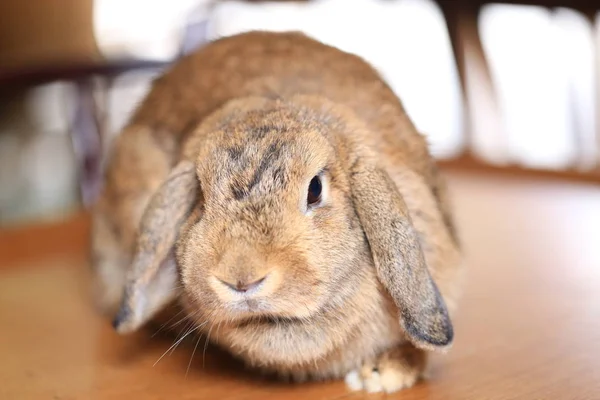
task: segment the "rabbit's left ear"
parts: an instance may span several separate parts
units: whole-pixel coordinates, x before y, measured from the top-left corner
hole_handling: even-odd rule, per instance
[[[120,309],[113,323],[118,333],[126,333],[134,331],[144,324],[176,297],[178,276],[174,254],[174,247],[181,227],[191,211],[197,197],[198,185],[194,163],[185,160],[176,165],[167,178],[151,199],[144,213],[140,224],[136,249],[132,264],[128,272],[124,295]]]
[[[400,322],[410,341],[418,347],[430,350],[443,348],[451,344],[453,337],[453,328],[443,299],[429,273],[416,230],[413,226],[405,203],[395,184],[385,171],[368,161],[359,158],[354,164],[350,173],[352,195],[358,216],[370,246],[379,280],[391,295],[400,312]]]

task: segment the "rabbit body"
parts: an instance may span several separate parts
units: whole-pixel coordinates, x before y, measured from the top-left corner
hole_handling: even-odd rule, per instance
[[[251,32],[218,40],[178,61],[158,80],[113,144],[102,192],[94,210],[93,245],[96,297],[103,310],[116,316],[115,324],[120,333],[135,330],[176,300],[200,331],[251,366],[295,380],[345,378],[352,388],[391,392],[413,385],[424,372],[427,352],[450,347],[453,335],[450,322],[461,287],[462,262],[446,189],[424,139],[407,116],[397,96],[370,65],[358,57],[323,44],[300,33]],[[316,178],[323,198],[314,206],[305,202]]]

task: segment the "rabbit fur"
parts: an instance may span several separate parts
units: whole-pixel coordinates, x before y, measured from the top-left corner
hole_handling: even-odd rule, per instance
[[[453,341],[452,317],[461,288],[462,260],[445,184],[430,154],[425,138],[417,131],[394,92],[366,61],[298,33],[250,32],[217,40],[178,61],[156,81],[110,149],[103,189],[93,211],[93,261],[95,297],[102,310],[114,318],[115,329],[122,334],[137,330],[173,303],[180,305],[200,333],[210,333],[210,339],[253,368],[295,380],[345,378],[350,388],[392,392],[411,386],[424,374],[428,352],[447,350]],[[316,208],[307,204],[307,189],[315,176],[322,185],[322,196]],[[253,283],[251,290],[236,290],[240,283]]]

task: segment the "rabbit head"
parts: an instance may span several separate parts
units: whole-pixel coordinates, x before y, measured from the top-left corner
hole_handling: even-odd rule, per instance
[[[418,347],[430,349],[443,348],[451,343],[453,334],[445,304],[428,271],[419,241],[402,197],[367,143],[368,131],[346,108],[314,96],[296,96],[289,99],[244,98],[231,101],[203,121],[185,145],[181,159],[149,203],[142,220],[135,258],[129,273],[124,300],[114,324],[121,333],[135,330],[177,296],[194,319],[227,324],[259,324],[265,321],[309,321],[345,296],[354,294],[365,268],[374,268],[377,278],[398,308],[399,322],[407,337]]]

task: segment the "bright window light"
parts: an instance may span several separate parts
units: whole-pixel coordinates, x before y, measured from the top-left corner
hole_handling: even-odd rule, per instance
[[[178,54],[187,17],[195,10],[206,5],[209,0],[95,0],[93,14],[94,34],[101,53],[108,58],[135,58],[148,60],[169,61]]]
[[[593,135],[594,108],[592,48],[591,41],[591,28],[576,11],[561,9],[555,14],[543,7],[492,4],[484,7],[480,17],[480,32],[483,46],[488,59],[508,140],[512,160],[530,167],[557,169],[567,168],[595,157],[587,152],[581,160],[580,141],[586,144]]]

